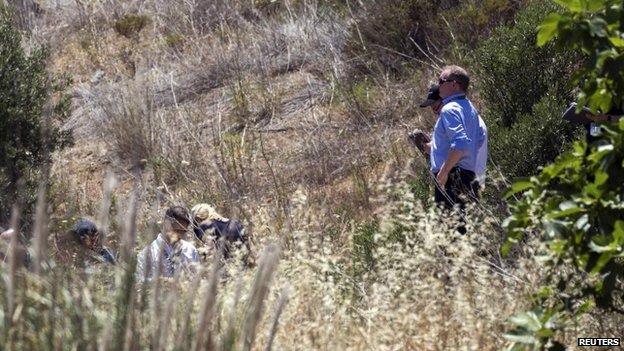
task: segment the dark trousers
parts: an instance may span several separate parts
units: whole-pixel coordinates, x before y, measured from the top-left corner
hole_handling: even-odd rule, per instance
[[[444,193],[436,184],[435,193],[435,202],[438,204],[443,206],[448,209],[452,209],[457,203],[461,214],[461,222],[457,229],[462,234],[466,233],[463,216],[465,212],[464,210],[466,202],[474,202],[478,200],[479,194],[479,185],[474,172],[457,167],[455,167],[450,171]],[[437,178],[437,173],[434,174]]]

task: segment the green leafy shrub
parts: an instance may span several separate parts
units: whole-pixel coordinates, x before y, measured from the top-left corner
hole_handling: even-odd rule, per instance
[[[114,27],[115,31],[119,34],[127,38],[136,38],[139,34],[150,22],[150,18],[146,15],[126,14],[114,23]]]
[[[540,328],[527,328],[526,319],[518,318],[512,321],[517,326],[510,332],[513,349],[543,349],[550,346],[563,350],[563,345],[553,341],[556,330],[564,328],[567,321],[578,320],[579,316],[595,307],[600,309],[598,313],[613,312],[624,315],[624,307],[622,279],[624,274],[624,134],[624,119],[617,124],[602,124],[603,137],[589,145],[584,142],[575,143],[573,151],[560,156],[554,163],[544,168],[538,176],[515,183],[509,193],[523,192],[522,198],[512,204],[512,215],[504,223],[509,235],[502,252],[508,252],[512,245],[524,240],[529,233],[538,240],[538,258],[547,268],[543,286],[535,293],[533,311],[542,311],[547,320],[560,320]],[[622,73],[612,71],[610,67],[622,67],[624,60],[623,22],[624,10],[618,1],[566,0],[557,2],[566,7],[559,13],[550,14],[541,24],[537,41],[539,45],[544,45],[556,36],[559,50],[577,49],[588,56],[574,82],[582,87],[576,99],[580,106],[588,105],[594,110],[607,110],[612,106],[622,107],[624,100],[624,87]],[[611,66],[604,66],[608,60]]]
[[[494,161],[501,164],[502,170],[507,176],[515,177],[533,174],[538,167],[554,160],[555,156],[559,154],[566,140],[570,140],[575,126],[561,122],[559,117],[568,101],[569,79],[578,57],[571,49],[561,52],[556,51],[553,45],[535,47],[537,26],[556,6],[539,0],[519,12],[513,26],[503,26],[494,31],[493,35],[479,46],[471,59],[478,91],[486,107],[483,116],[490,129],[491,156]]]
[[[36,48],[27,54],[21,46],[21,34],[14,28],[11,13],[4,7],[0,7],[0,81],[0,177],[2,188],[0,195],[0,220],[5,221],[11,207],[18,197],[18,191],[24,197],[27,214],[31,208],[34,198],[38,172],[45,162],[50,162],[50,152],[67,144],[70,140],[70,132],[64,132],[59,129],[56,122],[66,117],[69,111],[69,96],[61,94],[68,85],[67,79],[50,76],[46,69],[46,64],[49,54],[45,48]],[[18,185],[19,180],[24,182],[23,187]]]
[[[477,88],[487,107],[490,120],[501,124],[506,127],[513,125],[521,115],[531,112],[533,105],[539,101],[546,92],[553,91],[559,99],[568,97],[566,89],[571,75],[569,72],[576,57],[569,51],[562,53],[557,52],[552,44],[541,48],[535,46],[538,24],[546,17],[547,13],[556,9],[556,7],[544,1],[538,1],[519,12],[515,23],[511,26],[503,26],[494,31],[492,37],[482,43],[476,50],[472,59],[474,73],[477,78]]]
[[[576,126],[561,118],[561,112],[566,107],[563,101],[557,97],[556,93],[548,92],[533,106],[532,110],[519,116],[516,122],[508,128],[496,123],[490,124],[489,133],[491,140],[489,148],[490,157],[495,160],[506,176],[511,177],[526,176],[534,173],[539,165],[545,165],[552,161],[567,148],[578,130]]]
[[[374,268],[374,262],[375,240],[374,236],[377,232],[379,228],[379,223],[372,221],[371,222],[363,223],[357,225],[352,235],[352,250],[351,254],[352,266],[352,270],[351,274],[358,282],[368,272]]]

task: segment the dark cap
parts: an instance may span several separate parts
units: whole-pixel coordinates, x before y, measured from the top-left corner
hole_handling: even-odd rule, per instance
[[[191,222],[191,218],[186,208],[179,206],[175,206],[168,208],[165,214],[165,220],[169,220],[176,221],[182,223],[186,223],[186,225],[190,224]]]
[[[90,220],[86,219],[80,219],[75,226],[73,231],[77,236],[81,238],[87,236],[92,236],[98,233],[98,230],[94,222]]]
[[[429,88],[429,89],[426,100],[421,103],[419,107],[426,107],[430,106],[436,102],[437,101],[442,99],[440,95],[439,94],[439,87],[436,83]]]

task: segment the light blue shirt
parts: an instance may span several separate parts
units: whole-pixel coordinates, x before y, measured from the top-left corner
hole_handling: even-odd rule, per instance
[[[451,149],[459,150],[463,151],[463,155],[457,164],[461,168],[475,172],[477,169],[477,157],[479,148],[482,146],[486,139],[486,134],[485,125],[480,123],[480,117],[477,111],[470,101],[466,98],[464,93],[455,94],[443,99],[443,106],[438,119],[434,128],[431,146],[430,160],[432,172],[438,173],[447,158]]]

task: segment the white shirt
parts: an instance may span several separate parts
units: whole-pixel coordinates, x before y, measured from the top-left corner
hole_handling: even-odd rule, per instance
[[[488,149],[488,133],[487,128],[484,121],[479,116],[479,125],[484,131],[485,137],[482,144],[479,148],[477,152],[476,162],[475,167],[475,172],[476,178],[481,186],[482,188],[485,184],[485,177],[487,161]]]
[[[193,274],[194,270],[193,266],[199,262],[199,255],[197,250],[193,244],[184,240],[180,240],[172,246],[167,243],[162,234],[159,234],[155,240],[138,254],[137,265],[137,271],[138,279],[142,280],[146,274],[145,269],[150,271],[149,279],[154,278],[157,274],[157,267],[162,251],[162,263],[161,276],[166,277],[172,277],[176,274],[182,272]]]

